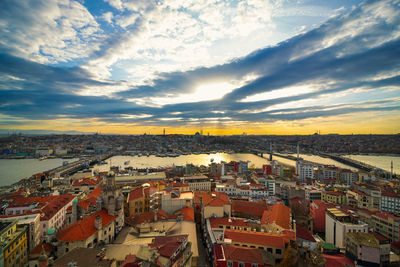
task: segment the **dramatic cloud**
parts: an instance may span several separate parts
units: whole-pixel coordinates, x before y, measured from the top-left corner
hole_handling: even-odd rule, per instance
[[[334,121],[336,117],[369,113],[396,116],[400,113],[400,9],[398,1],[366,1],[355,7],[350,6],[288,6],[280,1],[145,1],[107,0],[100,9],[73,1],[38,1],[1,2],[0,21],[0,46],[3,52],[0,56],[0,119],[2,128],[12,125],[26,125],[35,120],[71,120],[78,124],[80,120],[143,126],[171,126],[200,125],[204,127],[224,127],[286,121],[294,122],[317,118]],[[286,25],[293,25],[282,35],[276,33],[285,29]]]

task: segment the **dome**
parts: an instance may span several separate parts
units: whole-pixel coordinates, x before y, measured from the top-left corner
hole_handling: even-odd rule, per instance
[[[47,232],[47,235],[51,235],[55,234],[56,231],[55,228],[49,228]]]

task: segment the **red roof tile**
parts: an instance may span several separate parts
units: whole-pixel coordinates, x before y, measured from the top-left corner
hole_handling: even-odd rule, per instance
[[[182,209],[177,212],[180,212],[184,217],[184,221],[190,221],[194,222],[194,209],[191,207],[185,207],[187,208],[182,208]]]
[[[157,249],[159,254],[164,257],[171,258],[174,254],[184,242],[187,242],[188,236],[189,235],[178,235],[174,236],[156,237],[155,238],[153,242],[154,243],[149,244],[149,247]]]
[[[326,261],[326,267],[347,267],[351,266],[355,267],[355,264],[348,258],[344,255],[342,254],[338,254],[332,255],[322,254]]]
[[[264,246],[283,248],[285,247],[285,243],[288,242],[288,236],[284,235],[272,234],[268,233],[256,232],[233,230],[226,229],[224,233],[224,238],[232,239],[232,242],[236,242],[252,244]]]
[[[238,218],[233,218],[223,217],[219,218],[215,217],[216,218],[213,217],[209,218],[210,222],[212,228],[219,228],[220,225],[238,226],[241,227],[250,227],[250,223],[249,225],[245,220],[246,219]]]
[[[260,202],[252,202],[241,200],[232,200],[232,212],[234,213],[238,213],[246,215],[256,216],[261,218],[265,210],[267,210],[267,207],[265,201],[264,203]]]
[[[98,231],[95,227],[95,220],[96,216],[102,216],[102,227],[104,227],[110,223],[118,217],[107,214],[107,210],[104,209],[100,211],[91,215],[90,216],[78,221],[73,224],[58,231],[56,235],[57,239],[66,242],[71,242],[85,240],[94,234]]]
[[[216,260],[239,262],[247,263],[264,264],[264,261],[262,255],[261,250],[257,248],[246,248],[238,246],[225,244],[221,245],[216,245],[214,248],[214,253]]]
[[[261,220],[261,224],[271,224],[275,223],[285,229],[290,229],[290,225],[291,209],[288,207],[280,203],[277,203],[268,209],[268,210],[264,211]]]
[[[310,232],[304,228],[299,226],[296,226],[296,238],[301,238],[299,239],[307,240],[312,242],[316,242],[316,241]]]

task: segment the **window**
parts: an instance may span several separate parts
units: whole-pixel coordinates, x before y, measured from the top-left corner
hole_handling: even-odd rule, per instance
[[[252,263],[252,267],[258,267],[258,264]]]
[[[227,264],[228,267],[233,267],[233,265],[232,261],[228,261]]]
[[[244,267],[244,263],[243,262],[239,262],[238,267]]]
[[[276,254],[281,254],[282,253],[281,249],[276,249]]]

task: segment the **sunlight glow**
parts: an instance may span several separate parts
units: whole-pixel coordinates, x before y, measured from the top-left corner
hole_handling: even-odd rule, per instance
[[[298,86],[288,87],[280,89],[270,91],[249,96],[244,99],[243,99],[239,102],[251,102],[260,101],[285,97],[294,96],[312,92],[316,90],[316,89],[311,87],[308,85],[300,85]]]
[[[168,97],[163,97],[151,98],[152,102],[158,105],[162,105],[182,103],[190,103],[204,101],[214,100],[221,99],[225,95],[233,91],[236,87],[236,85],[226,82],[220,82],[216,83],[211,83],[198,86],[193,93],[189,94],[182,94],[175,97],[172,96]]]

